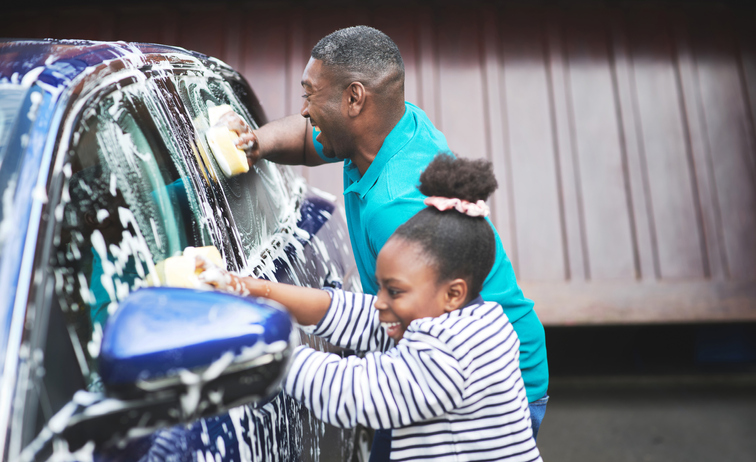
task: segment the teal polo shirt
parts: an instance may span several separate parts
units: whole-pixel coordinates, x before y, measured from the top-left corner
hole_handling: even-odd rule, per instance
[[[363,176],[349,158],[343,164],[344,198],[349,233],[364,292],[374,294],[379,290],[374,274],[377,255],[388,239],[398,227],[425,207],[423,203],[425,197],[418,189],[420,174],[439,152],[450,153],[445,137],[431,122],[423,111],[411,103],[405,103],[406,109],[402,118],[386,138],[376,157]],[[538,400],[546,394],[548,383],[548,371],[544,329],[533,308],[533,302],[525,297],[517,283],[511,263],[504,250],[498,234],[490,221],[486,218],[494,229],[496,240],[496,261],[484,284],[481,294],[484,300],[498,302],[503,308],[520,339],[520,365],[529,402]],[[327,162],[339,161],[324,157],[322,145],[315,140],[317,133],[312,133],[317,153]]]

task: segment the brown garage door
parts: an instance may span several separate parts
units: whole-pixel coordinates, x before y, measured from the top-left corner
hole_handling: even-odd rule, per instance
[[[400,46],[407,67],[406,98],[422,107],[447,136],[451,148],[461,155],[492,159],[501,186],[493,200],[494,219],[526,294],[535,300],[538,314],[546,325],[733,320],[756,319],[756,27],[754,9],[717,6],[678,7],[530,8],[470,2],[448,6],[358,8],[292,7],[290,3],[236,8],[232,4],[27,11],[10,12],[0,23],[5,36],[135,40],[175,44],[220,57],[242,72],[254,87],[271,119],[299,111],[300,75],[316,40],[339,27],[365,23],[385,30]],[[302,171],[316,187],[340,195],[340,168],[331,166]]]

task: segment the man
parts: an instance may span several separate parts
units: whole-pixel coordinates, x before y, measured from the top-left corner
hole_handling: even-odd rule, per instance
[[[420,174],[438,152],[449,152],[445,136],[435,128],[422,110],[404,100],[404,66],[399,50],[390,38],[378,30],[363,25],[337,31],[325,37],[314,47],[302,78],[304,104],[301,113],[270,123],[252,132],[239,117],[226,119],[230,127],[240,133],[239,147],[246,150],[250,164],[264,158],[279,163],[314,166],[329,162],[344,161],[344,198],[350,236],[364,291],[376,295],[378,288],[374,276],[376,259],[379,251],[395,229],[424,207],[422,195],[417,189]],[[533,308],[533,302],[523,296],[497,232],[496,237],[496,261],[481,293],[484,299],[500,303],[521,340],[520,363],[531,412],[535,437],[546,407],[548,378],[544,330]]]

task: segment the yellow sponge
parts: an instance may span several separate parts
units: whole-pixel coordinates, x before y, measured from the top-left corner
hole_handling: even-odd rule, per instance
[[[221,105],[210,107],[208,107],[207,112],[209,120],[209,125],[212,126],[217,123],[221,116],[228,112],[233,112],[233,108],[227,104],[223,104],[225,105]]]
[[[208,108],[208,115],[211,128],[206,131],[206,138],[210,149],[215,157],[218,164],[225,175],[229,177],[247,172],[249,168],[248,162],[244,151],[236,148],[235,143],[238,137],[235,132],[224,126],[214,126],[222,115],[234,109],[229,105],[221,105]]]
[[[155,266],[155,272],[147,276],[147,285],[157,285],[174,287],[197,288],[203,287],[197,276],[202,272],[197,271],[195,257],[202,256],[217,266],[224,267],[222,256],[216,247],[212,246],[206,246],[202,247],[187,247],[181,256],[170,257],[162,261],[158,262]]]

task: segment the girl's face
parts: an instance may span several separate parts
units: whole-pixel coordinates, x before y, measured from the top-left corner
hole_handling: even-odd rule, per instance
[[[428,317],[436,317],[460,307],[464,303],[467,293],[467,284],[462,278],[439,283],[437,272],[431,264],[427,255],[423,253],[420,245],[400,238],[391,238],[384,246],[378,256],[376,263],[376,277],[379,287],[375,306],[379,311],[379,320],[387,330],[388,335],[397,342],[402,338],[408,326],[413,320]]]

